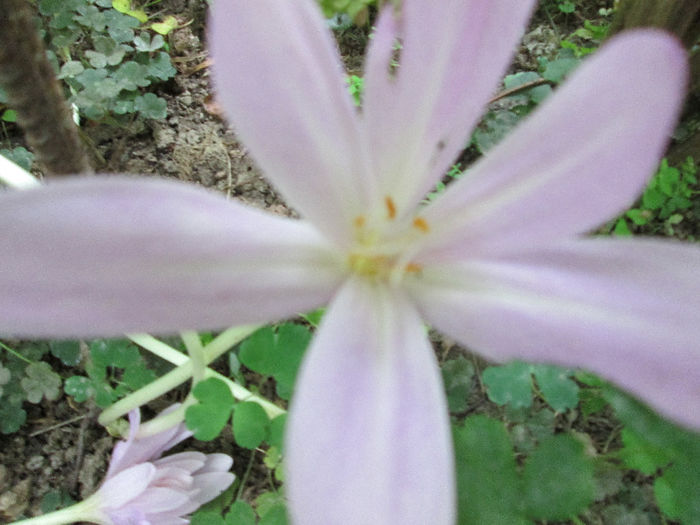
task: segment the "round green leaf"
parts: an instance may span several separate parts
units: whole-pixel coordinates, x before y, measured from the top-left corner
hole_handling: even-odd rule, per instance
[[[246,501],[238,500],[233,503],[225,517],[225,521],[226,525],[256,525],[256,516],[254,510]]]
[[[453,426],[457,476],[458,512],[460,525],[477,525],[502,523],[512,525],[525,525],[525,521],[520,514],[520,482],[516,473],[515,458],[508,434],[502,422],[484,416],[473,416],[466,419],[464,426]]]
[[[544,398],[547,402],[555,411],[560,412],[574,408],[578,405],[579,399],[579,387],[570,377],[573,372],[569,370],[554,366],[548,365],[535,365],[533,369],[539,388]]]
[[[234,400],[228,385],[219,379],[212,377],[199,382],[195,386],[192,392],[195,398],[199,400],[199,403],[188,407],[185,414],[186,425],[194,434],[195,438],[204,441],[208,441],[217,437],[228,421]]]
[[[585,454],[583,444],[568,435],[556,435],[543,440],[540,445],[527,459],[523,474],[525,502],[528,516],[535,519],[552,520],[564,520],[577,515],[593,502],[594,495],[593,464]]]
[[[472,388],[474,375],[474,365],[464,357],[460,356],[455,359],[448,360],[442,366],[442,375],[450,412],[462,412],[466,410],[467,406],[467,398]]]
[[[488,395],[491,400],[496,403],[502,405],[506,404],[513,408],[528,407],[532,404],[532,385],[531,372],[532,368],[529,364],[517,361],[514,361],[508,364],[500,366],[492,366],[485,369],[482,376],[482,379],[487,388]]]
[[[233,432],[235,441],[241,446],[245,448],[253,449],[259,446],[263,440],[267,438],[270,426],[270,421],[265,411],[258,403],[252,402],[242,402],[235,406],[233,414]]]

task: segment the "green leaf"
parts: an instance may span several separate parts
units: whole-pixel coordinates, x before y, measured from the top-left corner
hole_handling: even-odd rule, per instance
[[[105,18],[107,25],[108,33],[115,41],[121,43],[133,41],[134,35],[133,28],[137,27],[140,25],[139,21],[132,17],[113,10],[105,12]]]
[[[649,210],[655,210],[661,208],[668,198],[665,194],[660,191],[652,187],[648,187],[645,191],[642,197],[642,201],[643,207]]]
[[[273,375],[277,383],[277,393],[282,399],[289,400],[303,355],[310,342],[312,335],[308,328],[304,326],[292,323],[286,323],[278,327],[276,342],[276,350],[277,356],[275,369]]]
[[[40,506],[42,513],[46,514],[75,503],[65,488],[60,490],[53,490],[45,494],[41,499]]]
[[[623,237],[625,236],[629,236],[632,234],[627,223],[623,217],[617,220],[613,231],[614,235]]]
[[[236,405],[233,412],[233,433],[236,443],[240,446],[245,448],[254,449],[260,445],[268,436],[270,425],[270,421],[264,409],[257,402],[243,402]]]
[[[548,62],[542,74],[543,78],[555,83],[559,83],[573,70],[580,64],[580,59],[574,58],[558,58],[550,62]]]
[[[49,345],[51,353],[54,357],[60,359],[63,364],[67,366],[76,366],[80,361],[81,356],[80,353],[80,344],[78,341],[70,340],[64,340],[62,341],[51,341]]]
[[[562,520],[574,517],[585,509],[593,502],[595,485],[593,479],[594,470],[592,461],[585,454],[583,444],[568,435],[556,435],[542,441],[539,447],[527,458],[523,472],[524,490],[528,516],[536,519],[551,520]]]
[[[447,360],[442,366],[442,375],[450,412],[464,412],[467,408],[468,396],[472,389],[474,380],[474,368],[473,364],[462,356],[460,356],[455,359]]]
[[[273,354],[275,347],[275,334],[271,326],[266,325],[244,340],[240,345],[239,358],[243,365],[252,370],[263,375],[270,376],[276,369],[275,357]]]
[[[16,432],[25,423],[27,414],[21,407],[14,404],[4,402],[0,404],[0,431],[4,434],[8,434]]]
[[[142,117],[152,119],[164,119],[167,115],[167,104],[165,100],[152,93],[148,93],[137,97],[134,102],[134,109],[140,113]]]
[[[57,78],[62,79],[71,77],[75,77],[84,71],[84,67],[82,63],[78,61],[73,60],[65,63],[61,66],[59,74],[58,73]]]
[[[507,89],[512,89],[539,80],[542,78],[538,73],[531,71],[526,72],[519,72],[511,75],[507,75],[504,79],[504,87]],[[526,102],[541,103],[551,92],[551,87],[547,85],[539,85],[526,90],[519,93],[514,96],[525,96]]]
[[[261,518],[258,525],[288,525],[289,522],[287,516],[286,507],[282,504],[277,504],[268,510]]]
[[[152,82],[147,78],[148,74],[148,71],[146,67],[133,61],[130,61],[123,64],[116,70],[112,76],[118,83],[122,89],[131,90],[135,90],[139,87],[143,87],[147,86]],[[151,93],[151,95],[156,96]]]
[[[21,379],[21,385],[27,395],[27,400],[31,403],[39,403],[44,397],[48,400],[54,400],[58,399],[62,382],[60,376],[52,370],[49,364],[45,362],[35,362],[28,365],[25,370],[25,377]]]
[[[11,371],[7,368],[3,367],[0,363],[0,396],[1,398],[4,391],[3,386],[7,384],[10,380],[12,376]]]
[[[279,492],[264,492],[257,497],[254,502],[259,516],[263,517],[271,510],[277,506],[284,505],[285,501],[284,497]]]
[[[147,69],[147,74],[155,79],[164,81],[174,77],[177,71],[172,64],[170,57],[166,52],[160,52],[149,59],[145,66]]]
[[[6,109],[8,110],[3,111],[1,117],[0,115],[0,119],[6,122],[14,123],[17,119],[17,115],[15,110],[10,109]]]
[[[304,319],[308,323],[315,328],[318,328],[318,326],[321,322],[321,320],[326,312],[326,308],[319,308],[307,314],[300,314]]]
[[[96,7],[91,5],[83,5],[76,8],[80,15],[73,18],[81,24],[97,32],[101,32],[106,28],[107,23],[103,12]]]
[[[523,525],[527,523],[519,513],[520,499],[520,481],[516,473],[515,459],[508,435],[503,424],[493,419],[481,415],[467,418],[463,426],[453,426],[453,433],[456,459],[457,481],[458,513],[460,525],[504,524],[515,525]]]
[[[520,118],[516,113],[506,110],[487,113],[482,121],[474,132],[472,140],[479,151],[483,154],[496,144],[519,122]]]
[[[75,401],[80,403],[85,401],[95,393],[95,391],[92,380],[83,376],[71,376],[64,381],[64,390],[66,394],[72,397]]]
[[[252,507],[247,502],[240,500],[236,500],[231,506],[225,517],[225,521],[226,525],[256,525],[256,516]]]
[[[576,7],[574,3],[570,1],[566,0],[567,1],[561,1],[558,5],[558,9],[563,13],[569,14],[574,12]]]
[[[34,160],[34,154],[23,147],[19,146],[12,149],[0,149],[0,155],[1,155],[13,162],[27,171],[30,171]]]
[[[224,519],[218,512],[209,510],[201,510],[203,511],[196,512],[191,516],[190,525],[226,525]]]
[[[228,421],[234,401],[231,391],[226,383],[217,378],[211,377],[197,383],[191,392],[200,403],[187,407],[185,415],[186,426],[194,433],[195,438],[204,441],[209,441],[217,437]]]
[[[635,469],[646,475],[650,475],[656,472],[660,468],[668,465],[672,458],[672,454],[669,454],[665,447],[660,447],[651,443],[637,434],[631,428],[623,428],[621,433],[622,441],[624,446],[617,454],[628,468]]]
[[[168,16],[161,22],[157,22],[151,24],[150,28],[160,34],[165,36],[169,33],[179,25],[177,19],[173,16]]]
[[[304,353],[311,339],[311,334],[307,327],[292,323],[284,323],[278,327],[276,332],[269,326],[264,327],[253,334],[241,344],[239,358],[244,365],[252,370],[261,374],[274,377],[277,382],[277,394],[284,399],[289,399],[296,375]]]
[[[163,38],[160,34],[156,34],[152,39],[148,32],[143,32],[134,38],[133,42],[135,47],[137,51],[149,53],[157,50],[164,46],[165,43]]]
[[[637,457],[632,456],[632,461],[638,466],[651,468],[653,463],[660,463],[669,458],[671,464],[655,484],[655,493],[660,507],[669,516],[684,523],[700,523],[700,500],[697,496],[697,488],[700,484],[700,434],[681,428],[667,421],[630,396],[611,387],[607,387],[604,392],[606,397],[615,410],[620,420],[634,436],[627,455],[632,455],[636,446]],[[648,460],[648,465],[643,464]]]
[[[276,447],[282,451],[284,443],[284,432],[287,418],[287,414],[285,413],[275,417],[270,421],[269,434],[267,441],[271,447]]]
[[[688,525],[700,523],[700,499],[697,494],[700,486],[700,455],[695,455],[688,461],[678,461],[665,472],[662,477],[656,480],[654,486],[654,492],[660,509],[670,517]]]
[[[122,381],[133,391],[137,390],[147,385],[155,380],[158,376],[152,370],[148,369],[142,359],[138,360],[124,370],[122,377]]]
[[[649,219],[653,217],[649,210],[631,209],[624,213],[626,217],[630,218],[635,225],[640,226],[647,224],[649,221]]]
[[[514,408],[525,407],[529,407],[532,402],[532,390],[531,365],[518,361],[514,361],[508,364],[500,366],[491,366],[485,369],[482,376],[482,380],[486,386],[489,399],[497,404],[504,405],[506,404]]]
[[[601,393],[599,389],[586,388],[579,391],[580,404],[580,408],[583,415],[587,417],[600,411],[607,406],[607,402]]]
[[[541,393],[545,400],[555,411],[560,412],[574,408],[578,405],[579,399],[579,386],[570,378],[574,371],[555,366],[541,365],[533,365],[532,371],[536,379]]]
[[[131,365],[136,361],[141,361],[141,356],[137,347],[127,339],[107,339],[105,340],[95,340],[90,343],[90,353],[92,360],[96,365],[105,366],[112,366],[121,368],[125,368]]]

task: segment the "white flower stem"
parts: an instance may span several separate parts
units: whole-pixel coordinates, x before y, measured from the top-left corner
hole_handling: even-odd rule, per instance
[[[35,517],[13,522],[11,525],[61,525],[82,522],[87,522],[101,524],[106,522],[98,517],[97,502],[91,497],[68,507]]]
[[[192,364],[192,387],[204,378],[204,374],[207,364],[204,357],[203,348],[199,336],[196,332],[188,331],[181,333],[181,337],[188,352],[189,357]]]
[[[132,410],[154,399],[185,382],[193,375],[192,361],[180,352],[161,341],[147,334],[132,334],[127,337],[144,348],[176,365],[177,367],[151,383],[132,393],[104,410],[98,418],[99,423],[105,426]],[[256,330],[258,326],[243,326],[229,329],[219,335],[202,349],[202,357],[205,365],[209,363],[234,346]],[[261,405],[271,419],[286,412],[266,399],[255,394],[224,376],[206,367],[203,378],[216,377],[228,385],[234,397],[239,400],[254,401]],[[183,419],[185,407],[175,415],[167,414],[142,425],[142,433],[151,434],[177,424]]]

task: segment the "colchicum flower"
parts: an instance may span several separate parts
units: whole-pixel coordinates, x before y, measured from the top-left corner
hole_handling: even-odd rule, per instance
[[[499,361],[515,358],[589,369],[630,391],[667,416],[690,427],[700,428],[700,248],[658,239],[586,238],[586,233],[625,210],[638,197],[663,152],[680,107],[687,75],[684,51],[672,37],[650,29],[619,35],[583,64],[538,111],[429,206],[421,203],[460,151],[507,67],[534,0],[404,0],[398,11],[382,11],[366,59],[364,104],[360,113],[353,107],[336,47],[313,0],[217,0],[210,21],[215,87],[229,118],[267,176],[305,220],[286,219],[227,201],[221,196],[177,182],[119,177],[75,178],[0,196],[0,333],[49,337],[101,336],[140,331],[167,332],[276,320],[330,304],[300,371],[287,425],[287,487],[293,521],[306,524],[450,524],[455,518],[454,467],[447,408],[439,371],[422,323],[428,323],[487,358]]]
[[[129,413],[130,431],[127,440],[118,442],[115,446],[105,480],[96,492],[85,500],[70,507],[42,516],[23,521],[17,524],[55,525],[83,521],[107,525],[185,525],[190,522],[185,517],[216,497],[231,485],[235,477],[229,470],[234,462],[230,456],[218,453],[212,454],[191,451],[178,453],[165,457],[160,457],[165,451],[193,435],[183,423],[154,435],[144,438],[137,437],[140,423],[140,414],[137,409]]]

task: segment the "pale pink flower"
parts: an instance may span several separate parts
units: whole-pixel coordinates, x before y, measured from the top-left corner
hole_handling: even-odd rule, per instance
[[[68,180],[0,196],[0,332],[38,336],[92,336],[144,331],[169,332],[275,320],[330,304],[302,366],[291,406],[286,439],[287,487],[293,520],[306,524],[450,524],[455,517],[454,468],[448,414],[437,362],[424,330],[424,321],[492,360],[522,359],[590,369],[628,390],[678,422],[700,428],[700,248],[658,239],[585,238],[585,234],[632,205],[658,163],[678,113],[687,76],[684,49],[671,37],[649,29],[618,36],[586,62],[539,110],[431,205],[420,204],[458,154],[505,71],[534,0],[403,0],[398,14],[387,8],[379,18],[366,60],[364,107],[358,114],[345,88],[342,66],[333,41],[313,0],[216,0],[210,22],[217,94],[232,123],[266,174],[304,220],[285,219],[240,205],[212,193],[172,181],[98,177]],[[397,36],[402,41],[398,68],[390,68]]]
[[[107,525],[173,525],[189,523],[187,516],[228,488],[234,480],[234,475],[229,472],[233,462],[230,456],[223,454],[207,454],[192,451],[178,453],[165,457],[160,457],[164,452],[192,435],[182,423],[170,429],[146,438],[137,438],[140,421],[139,411],[135,410],[129,413],[130,432],[127,440],[116,443],[105,480],[98,490],[89,500],[94,503],[96,520]]]

